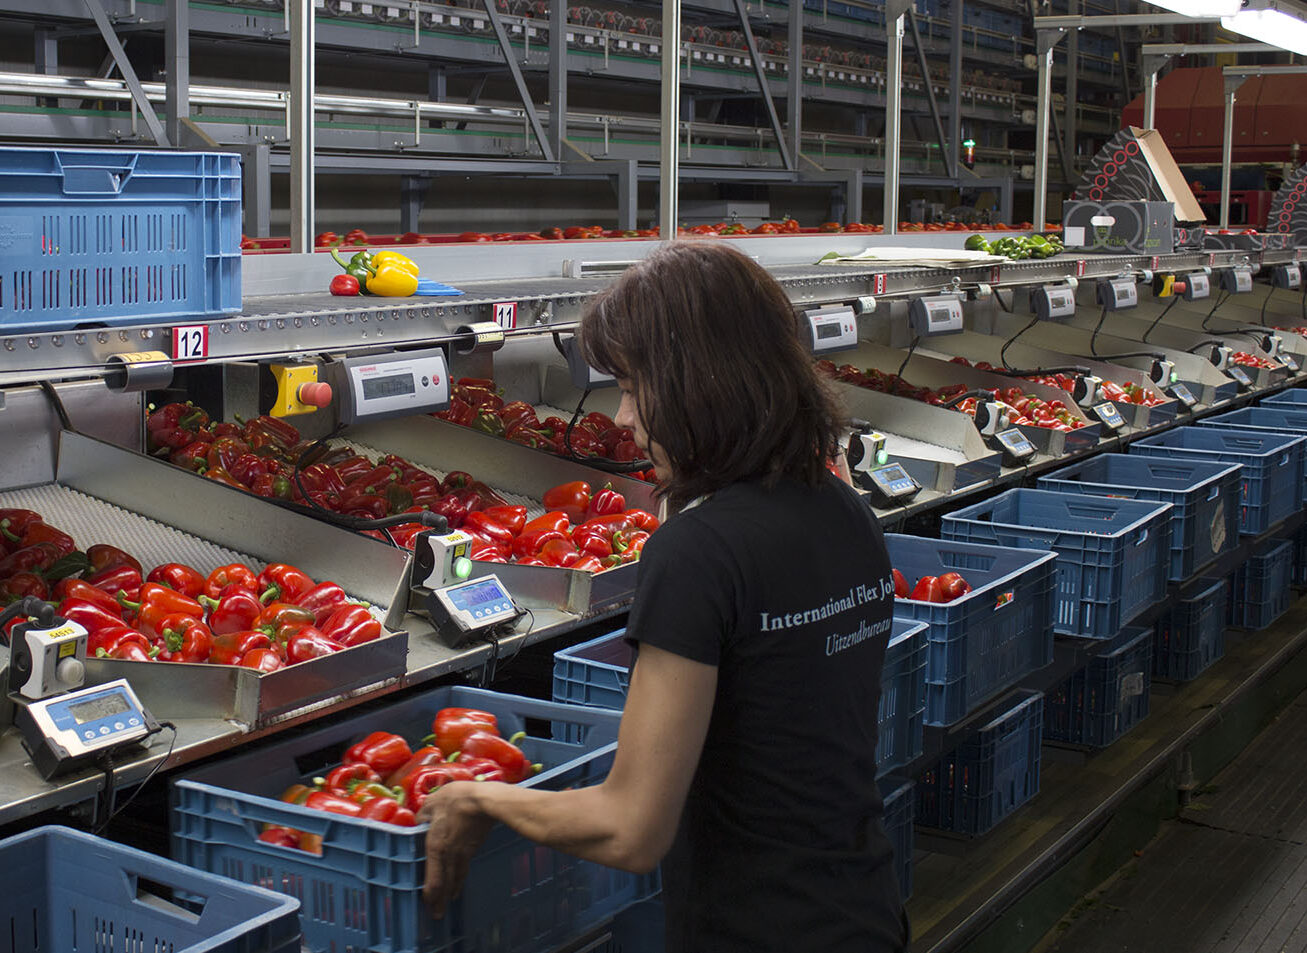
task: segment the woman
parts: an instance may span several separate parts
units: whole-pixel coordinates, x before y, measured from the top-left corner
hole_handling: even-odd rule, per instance
[[[780,286],[759,265],[723,244],[687,241],[669,244],[632,269],[590,305],[578,333],[587,361],[617,377],[622,397],[616,419],[654,464],[673,515],[645,544],[626,634],[638,647],[612,772],[602,785],[548,793],[496,783],[451,783],[427,800],[421,815],[431,821],[425,896],[437,916],[460,886],[475,848],[496,820],[533,840],[598,863],[643,873],[662,863],[668,950],[689,953],[784,951],[888,953],[906,948],[907,931],[874,777],[879,683],[891,622],[893,587],[884,541],[867,505],[826,470],[836,452],[842,415],[799,340],[794,309]]]

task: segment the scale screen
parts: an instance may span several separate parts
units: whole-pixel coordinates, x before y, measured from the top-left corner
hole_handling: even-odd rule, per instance
[[[996,433],[995,438],[1008,453],[1019,459],[1032,455],[1036,452],[1033,444],[1018,430],[1013,429]]]
[[[82,725],[131,710],[124,696],[116,693],[91,698],[86,701],[73,704],[68,706],[68,713],[72,715],[76,724]]]
[[[1206,298],[1210,295],[1210,283],[1206,274],[1191,274],[1186,276],[1187,290],[1183,296],[1188,300],[1194,300]]]
[[[1111,401],[1096,405],[1093,409],[1096,414],[1104,424],[1115,430],[1124,426],[1124,421],[1119,412]]]
[[[930,298],[916,298],[909,304],[909,319],[914,331],[921,336],[948,333],[954,333],[963,331],[963,309],[959,299],[948,296],[941,296]]]
[[[1241,368],[1235,366],[1231,366],[1226,369],[1228,375],[1243,387],[1251,387],[1251,380],[1245,371]]]
[[[406,373],[384,377],[371,377],[362,380],[362,391],[365,400],[374,400],[403,395],[413,395],[416,391],[416,385],[412,373]]]
[[[504,608],[503,603],[508,601],[508,596],[496,579],[479,581],[447,590],[451,603],[457,608],[464,611],[471,611],[489,606],[496,608]]]
[[[1228,293],[1249,293],[1252,288],[1252,274],[1250,269],[1244,268],[1235,268],[1227,271],[1223,274],[1222,286]]]
[[[433,611],[433,619],[438,623],[450,622],[461,633],[488,628],[515,620],[522,612],[497,576],[488,575],[432,591],[429,606]]]
[[[1174,397],[1181,401],[1187,407],[1192,407],[1197,402],[1195,397],[1185,384],[1178,382],[1170,386],[1170,391]]]
[[[845,306],[833,306],[805,312],[810,332],[810,345],[813,353],[824,353],[855,348],[858,343],[857,321],[852,308]]]
[[[901,464],[893,463],[868,471],[868,475],[872,482],[872,487],[879,495],[888,500],[906,499],[915,495],[920,490],[920,486],[906,471]]]

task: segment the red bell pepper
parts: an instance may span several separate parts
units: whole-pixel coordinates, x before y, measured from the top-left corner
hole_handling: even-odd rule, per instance
[[[626,508],[625,497],[620,493],[615,491],[609,483],[601,490],[593,494],[586,515],[586,519],[598,516],[611,515],[624,512]]]
[[[159,650],[156,646],[149,649],[143,649],[134,641],[119,641],[106,653],[107,657],[115,659],[144,662],[153,662]]]
[[[5,539],[9,539],[14,536],[21,537],[30,526],[44,521],[40,514],[32,510],[11,508],[0,508],[0,529]]]
[[[895,596],[898,598],[906,598],[909,592],[909,588],[902,572],[894,567],[892,574]]]
[[[492,543],[498,544],[502,546],[511,547],[515,534],[509,529],[482,511],[474,511],[469,513],[462,527],[464,531],[481,537]]]
[[[151,647],[150,641],[142,634],[121,623],[117,626],[103,627],[89,633],[87,649],[88,657],[106,657],[118,642],[124,640],[134,641],[144,650],[148,651]]]
[[[242,564],[229,564],[217,568],[210,573],[204,582],[203,594],[210,599],[216,600],[227,587],[234,585],[256,594],[261,591],[258,586],[257,576],[250,568]]]
[[[540,431],[519,425],[507,431],[506,437],[509,441],[518,443],[532,449],[550,452],[557,452],[561,449],[557,446],[552,438]]]
[[[346,750],[344,758],[345,763],[365,763],[380,775],[385,776],[405,764],[413,754],[410,747],[402,737],[394,733],[378,731],[372,733]]]
[[[569,539],[552,539],[544,544],[535,555],[549,566],[566,568],[571,566],[581,558],[581,553]]]
[[[114,597],[82,580],[71,578],[66,578],[55,585],[53,592],[54,597],[61,601],[71,599],[84,600],[110,612],[121,620],[122,608]]]
[[[193,599],[204,592],[205,576],[192,567],[174,562],[159,565],[152,569],[146,577],[146,582],[164,585]]]
[[[347,604],[336,609],[319,628],[326,637],[349,647],[380,638],[382,633],[381,623],[372,616],[367,607],[357,604]]]
[[[116,597],[120,592],[129,600],[136,601],[144,583],[140,572],[133,567],[124,565],[104,570],[87,578],[89,584]]]
[[[605,414],[596,410],[588,413],[578,422],[578,426],[587,429],[596,436],[616,427],[615,422]]]
[[[350,797],[353,787],[360,783],[381,782],[381,776],[369,765],[363,762],[350,762],[334,768],[323,779],[314,779],[321,789],[342,797]]]
[[[938,603],[945,601],[938,577],[931,575],[925,575],[919,579],[908,597],[911,600]]]
[[[520,559],[537,556],[543,547],[552,541],[567,541],[567,534],[558,530],[546,528],[533,530],[528,529],[513,541],[512,554]]]
[[[400,826],[412,827],[417,825],[416,816],[412,810],[400,804],[395,798],[378,795],[363,802],[358,816],[362,819],[379,821]]]
[[[624,532],[615,533],[613,539],[614,551],[620,556],[623,563],[637,561],[650,535],[647,531],[639,530],[632,530]]]
[[[238,423],[243,423],[244,431],[247,435],[254,433],[262,433],[266,434],[279,444],[283,449],[288,449],[301,441],[301,435],[297,428],[283,420],[269,415],[260,415],[250,420],[242,422],[240,416],[235,417]]]
[[[282,602],[274,602],[261,612],[253,627],[265,632],[276,642],[285,642],[291,633],[288,629],[295,627],[300,628],[314,624],[314,614],[309,610],[293,604]]]
[[[476,500],[471,509],[484,510],[494,507],[499,507],[511,505],[497,492],[482,481],[472,480],[465,489],[476,494]]]
[[[316,494],[340,493],[345,489],[346,483],[333,467],[323,463],[315,463],[303,468],[300,472],[300,481],[303,485],[305,492],[311,495]]]
[[[70,597],[62,602],[57,609],[59,615],[82,626],[90,633],[103,629],[125,626],[122,617],[99,605],[78,597]]]
[[[571,521],[566,513],[555,509],[527,522],[524,526],[522,532],[528,532],[536,530],[550,529],[564,533],[568,532],[571,525]]]
[[[67,555],[77,550],[76,543],[70,535],[44,522],[32,523],[20,534],[13,533],[8,530],[0,530],[7,540],[17,549],[25,548],[40,543],[48,543],[54,545],[59,551],[61,556]]]
[[[254,594],[235,583],[223,590],[220,599],[213,599],[207,596],[201,596],[201,603],[210,609],[208,623],[215,635],[252,630],[263,611],[264,607]]]
[[[249,653],[258,649],[269,649],[272,645],[267,635],[261,632],[246,630],[242,631],[219,633],[215,632],[209,661],[214,664],[237,664]]]
[[[417,769],[432,764],[443,763],[447,756],[437,747],[428,745],[415,750],[407,762],[399,768],[389,773],[385,779],[385,783],[392,788],[399,786]]]
[[[250,447],[244,440],[234,437],[225,437],[217,439],[209,446],[206,458],[208,470],[220,470],[230,473],[230,469],[233,463],[242,455],[250,452]]]
[[[93,574],[122,566],[129,566],[139,573],[144,573],[139,561],[134,557],[120,548],[106,544],[94,544],[85,551],[89,565],[88,571]]]
[[[249,489],[246,485],[235,479],[228,471],[221,467],[210,467],[203,472],[202,476],[214,482],[218,482],[236,489],[244,491]]]
[[[485,517],[504,527],[514,536],[521,534],[526,526],[527,508],[524,506],[510,505],[489,507],[482,512]]]
[[[512,430],[515,426],[524,425],[532,429],[538,429],[540,425],[534,406],[522,401],[513,401],[504,405],[499,411],[499,416],[507,430]]]
[[[207,457],[211,443],[198,439],[179,449],[173,451],[169,456],[169,461],[175,465],[197,473],[202,472],[208,468]]]
[[[525,737],[525,733],[519,733],[507,740],[494,733],[486,731],[475,731],[464,737],[461,754],[473,758],[485,758],[499,765],[504,771],[506,780],[510,783],[516,783],[525,779],[540,770],[539,765],[533,765],[515,742]]]
[[[16,550],[0,560],[0,578],[5,578],[20,572],[40,572],[53,566],[60,558],[59,548],[50,543],[37,543],[30,546]]]
[[[597,556],[587,553],[583,553],[579,559],[567,568],[579,571],[598,572],[610,567],[606,566]]]
[[[441,488],[443,492],[448,493],[465,488],[473,482],[473,478],[469,472],[455,470],[447,473],[441,484]]]
[[[469,558],[475,561],[482,561],[506,563],[511,555],[511,548],[504,544],[490,541],[481,536],[473,535],[473,541],[469,550]]]
[[[268,826],[257,835],[259,841],[282,847],[301,849],[300,832],[283,826]]]
[[[50,595],[49,585],[42,577],[34,573],[23,572],[15,574],[0,582],[0,603],[6,603],[30,596],[46,601]]]
[[[325,621],[335,610],[349,601],[344,591],[337,583],[325,580],[301,595],[295,604],[313,613],[315,626]]]
[[[476,781],[507,781],[507,775],[501,765],[494,761],[487,758],[460,755],[456,763],[472,772]]]
[[[205,623],[184,613],[176,613],[166,617],[158,624],[159,632],[171,661],[194,663],[208,662],[213,645],[213,634]]]
[[[299,597],[313,589],[315,584],[307,574],[289,564],[269,564],[257,578],[261,601],[265,603],[276,601],[297,603]]]
[[[400,786],[403,792],[404,804],[414,810],[420,809],[430,792],[450,782],[461,780],[474,780],[475,776],[470,769],[462,765],[449,763],[441,763],[420,767],[408,776]]]
[[[269,475],[267,460],[252,452],[246,452],[234,458],[226,469],[237,481],[247,487],[252,487],[257,477]]]
[[[938,581],[944,601],[949,602],[961,597],[973,589],[958,572],[947,572],[940,575]]]
[[[432,723],[431,730],[437,747],[447,757],[461,750],[463,741],[468,735],[475,731],[485,731],[498,732],[498,721],[494,714],[477,709],[450,707],[439,710]]]
[[[451,529],[461,528],[471,510],[471,501],[458,496],[456,491],[450,491],[443,495],[431,505],[432,511],[444,517]]]
[[[204,618],[204,607],[198,601],[180,592],[158,583],[145,583],[140,589],[138,600],[130,600],[120,594],[118,600],[126,609],[139,613],[148,607],[167,613],[184,613],[197,618]]]
[[[358,803],[347,798],[324,791],[313,791],[305,797],[304,806],[311,809],[353,817],[358,817],[362,808]]]
[[[660,521],[652,514],[644,510],[638,509],[627,509],[624,515],[630,520],[631,524],[637,528],[651,533],[659,527]]]
[[[290,634],[286,642],[286,660],[290,665],[342,651],[346,646],[339,642],[329,638],[313,626],[304,626]]]

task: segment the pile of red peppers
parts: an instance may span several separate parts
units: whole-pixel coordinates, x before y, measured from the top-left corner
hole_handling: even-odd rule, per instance
[[[346,816],[410,827],[417,825],[416,814],[431,792],[453,781],[501,781],[515,784],[540,772],[542,765],[532,763],[517,744],[524,732],[505,740],[500,733],[496,716],[476,708],[441,708],[420,746],[412,749],[402,735],[383,731],[372,732],[345,750],[340,765],[308,784],[296,784],[281,794],[281,801]],[[280,846],[321,854],[321,837],[281,825],[265,824],[258,839]]]
[[[136,661],[160,661],[238,665],[268,672],[380,638],[385,630],[366,605],[351,601],[339,585],[331,581],[316,582],[297,567],[275,562],[258,571],[241,564],[224,565],[207,574],[177,561],[159,565],[146,573],[137,558],[115,546],[97,543],[81,553],[71,536],[45,523],[39,513],[23,509],[0,509],[0,604],[30,595],[57,603],[57,613],[88,630],[88,655]]]
[[[582,417],[568,435],[568,422],[557,416],[548,416],[541,422],[534,407],[523,401],[505,402],[492,378],[459,378],[453,388],[449,408],[432,416],[495,436],[561,456],[594,457],[627,464],[642,457],[632,430],[617,426],[611,418],[601,412],[591,412]],[[636,478],[656,483],[653,469],[629,474]]]

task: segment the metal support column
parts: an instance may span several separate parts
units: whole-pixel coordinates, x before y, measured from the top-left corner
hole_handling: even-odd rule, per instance
[[[886,111],[884,139],[885,163],[883,211],[885,235],[896,235],[899,210],[899,183],[901,136],[902,82],[902,49],[904,34],[904,19],[912,0],[887,0],[885,9],[887,36]]]
[[[790,3],[788,25],[789,71],[787,79],[788,90],[787,107],[787,124],[790,140],[790,168],[797,169],[800,161],[802,130],[802,60],[803,38],[803,4],[799,2]]]
[[[1066,79],[1064,94],[1065,102],[1065,123],[1062,130],[1064,143],[1062,153],[1064,170],[1067,174],[1067,180],[1071,181],[1075,171],[1077,147],[1076,139],[1077,117],[1079,56],[1079,39],[1080,31],[1070,31],[1067,41]],[[1080,3],[1076,0],[1068,0],[1068,14],[1075,15],[1079,13]]]
[[[290,149],[290,240],[292,253],[312,252],[315,222],[315,180],[314,167],[315,145],[314,107],[315,87],[315,31],[314,0],[286,0],[289,6],[291,56],[290,103],[288,114],[288,134]]]
[[[1165,65],[1170,60],[1170,56],[1155,56],[1141,55],[1141,66],[1143,73],[1143,93],[1144,99],[1143,108],[1144,112],[1143,119],[1144,129],[1155,129],[1156,94],[1158,78],[1158,74]]]
[[[495,0],[482,0],[483,7],[496,35],[500,48],[525,111],[534,136],[545,160],[553,162],[557,154],[553,149],[542,125],[502,20],[499,15]],[[551,30],[551,57],[554,46]]]
[[[633,230],[638,228],[638,164],[635,159],[617,161],[610,166],[613,170],[611,181],[616,192],[617,202],[617,228],[625,230]]]
[[[1000,222],[1011,222],[1015,220],[1013,212],[1014,198],[1014,191],[1012,177],[1006,176],[998,183],[999,203],[998,209]],[[1036,225],[1036,229],[1042,229],[1043,223]]]
[[[189,5],[187,0],[166,0],[165,47],[166,79],[165,106],[168,139],[179,146],[183,141],[185,132],[184,120],[189,119]]]
[[[907,23],[911,31],[917,60],[927,95],[927,99],[935,130],[940,151],[940,157],[946,177],[953,175],[947,155],[948,151],[942,120],[927,62],[913,7],[909,6],[906,13]]]
[[[736,10],[746,42],[762,99],[786,170],[793,171],[796,167],[796,159],[791,156],[771,93],[769,83],[760,56],[755,36],[749,23],[745,0],[734,0]],[[796,66],[801,60],[801,46],[798,52],[791,46],[790,53],[790,71],[792,76],[796,71]]]
[[[265,143],[240,147],[242,162],[242,189],[243,233],[255,237],[266,237],[270,235],[271,191],[271,168],[270,161],[271,147]]]
[[[952,0],[951,6],[950,49],[949,128],[949,145],[948,158],[949,176],[956,179],[960,177],[961,159],[960,152],[962,139],[961,128],[962,121],[961,96],[963,61],[963,12],[964,0]]]
[[[113,59],[131,92],[133,101],[150,131],[151,136],[157,145],[167,147],[170,143],[166,132],[146,94],[121,44],[105,11],[98,0],[85,0],[86,5],[95,21]]]
[[[444,103],[447,99],[447,71],[445,66],[428,66],[428,99],[435,103]],[[431,124],[438,129],[445,128],[445,124],[442,120]]]
[[[54,30],[42,27],[37,27],[34,32],[34,65],[36,74],[55,75],[59,74],[58,53],[58,40]],[[37,99],[37,104],[43,107],[53,108],[58,106],[58,99],[53,97],[42,97]]]
[[[566,22],[567,6],[565,0],[549,0],[549,59],[548,66],[550,113],[549,126],[549,141],[556,157],[564,154],[564,143],[567,133],[566,119],[567,107],[567,63]]]
[[[1224,111],[1220,211],[1219,227],[1224,229],[1229,227],[1229,206],[1230,202],[1234,113],[1237,89],[1244,83],[1246,77],[1226,75],[1224,79]]]
[[[681,0],[664,0],[662,7],[661,115],[660,139],[660,189],[659,193],[660,233],[664,240],[675,240],[678,221],[678,191],[680,112],[679,94],[680,90],[679,59],[681,48]]]
[[[1037,93],[1036,144],[1033,222],[1041,229],[1047,220],[1047,200],[1052,60],[1053,49],[1064,34],[1064,30],[1037,30],[1036,35],[1036,47],[1038,62]]]
[[[430,185],[430,179],[425,176],[405,176],[401,178],[400,232],[418,232],[420,217]]]

